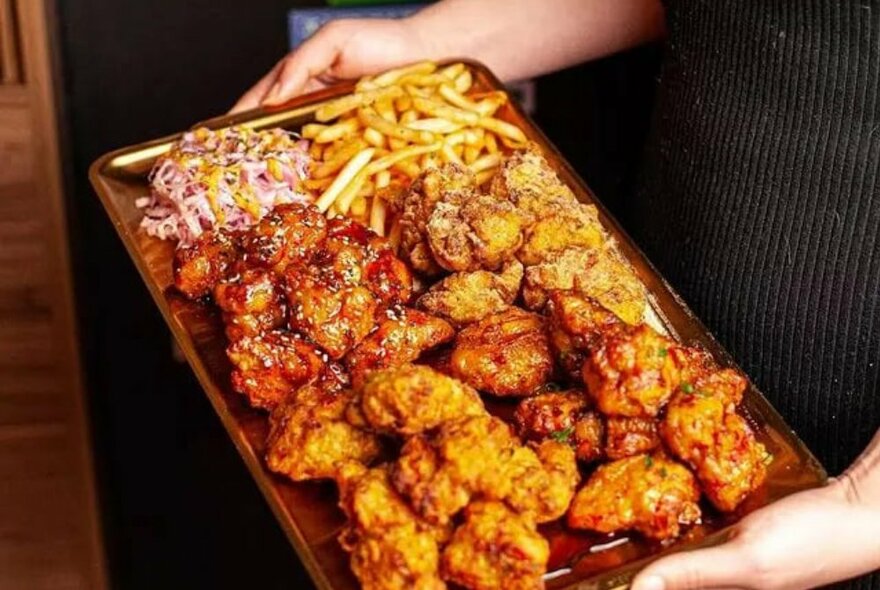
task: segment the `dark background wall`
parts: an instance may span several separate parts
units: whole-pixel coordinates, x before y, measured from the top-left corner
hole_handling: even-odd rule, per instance
[[[181,130],[202,119],[224,112],[244,89],[269,69],[287,50],[285,12],[295,5],[317,4],[284,0],[230,1],[204,0],[64,0],[58,2],[70,184],[69,203],[84,354],[97,460],[104,533],[114,588],[309,588],[308,580],[187,367],[172,360],[170,336],[92,193],[85,174],[90,162],[108,150]],[[632,178],[649,113],[655,52],[649,48],[539,80],[537,121],[603,199],[618,212],[626,207],[626,189]]]

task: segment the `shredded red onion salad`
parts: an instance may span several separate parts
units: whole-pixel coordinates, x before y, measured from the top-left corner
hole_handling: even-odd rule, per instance
[[[149,176],[151,194],[136,200],[136,206],[145,212],[140,226],[149,234],[162,239],[178,239],[180,245],[188,245],[205,231],[215,228],[236,230],[250,227],[277,205],[294,202],[312,202],[312,196],[300,186],[308,176],[309,159],[307,142],[281,129],[255,131],[241,126],[213,131],[203,127],[186,133],[168,154],[158,159]]]

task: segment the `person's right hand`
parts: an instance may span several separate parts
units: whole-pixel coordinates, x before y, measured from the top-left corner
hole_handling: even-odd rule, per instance
[[[324,26],[297,49],[286,56],[265,76],[243,95],[229,112],[233,113],[257,107],[262,104],[279,104],[300,94],[321,88],[337,80],[354,79],[411,62],[437,58],[438,51],[425,40],[411,20],[373,19],[333,21]]]

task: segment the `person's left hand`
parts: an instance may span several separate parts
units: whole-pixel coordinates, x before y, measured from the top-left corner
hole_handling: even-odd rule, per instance
[[[866,573],[880,565],[880,498],[862,498],[845,475],[825,487],[795,494],[749,515],[738,524],[731,539],[718,547],[674,554],[656,561],[641,572],[633,582],[632,590],[685,590],[708,589],[797,590],[818,587]]]

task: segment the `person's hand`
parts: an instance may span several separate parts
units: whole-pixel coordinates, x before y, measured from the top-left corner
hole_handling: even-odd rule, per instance
[[[845,477],[822,488],[798,493],[751,514],[740,523],[729,541],[717,547],[673,554],[650,565],[637,576],[631,590],[749,589],[760,590],[797,590],[817,587],[866,573],[880,566],[880,498],[861,498],[849,479]]]
[[[438,51],[409,19],[361,19],[332,21],[320,29],[297,49],[286,56],[265,76],[240,98],[230,112],[234,113],[256,107],[262,104],[278,104],[303,93],[319,89],[337,80],[353,79],[408,63],[437,57]]]

